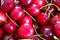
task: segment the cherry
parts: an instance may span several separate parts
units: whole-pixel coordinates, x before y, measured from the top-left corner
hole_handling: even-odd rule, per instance
[[[14,0],[1,0],[1,7],[2,11],[6,12],[11,10],[14,6]]]
[[[34,36],[33,38],[32,36],[32,40],[41,40],[38,36]]]
[[[56,22],[60,20],[60,16],[57,15],[53,17],[50,19],[50,24],[54,24],[52,25],[56,24]]]
[[[19,6],[15,6],[15,7],[12,11],[10,15],[11,16],[13,20],[20,20],[24,17],[24,13],[23,9]],[[15,14],[15,15],[14,16],[14,14]]]
[[[19,37],[24,38],[29,38],[34,34],[34,30],[32,26],[29,24],[23,24],[23,26],[22,24],[18,30],[18,33]]]
[[[20,0],[22,4],[22,5],[26,6],[30,6],[33,2],[35,0]]]
[[[31,24],[31,26],[33,22],[31,17],[27,15],[23,18],[24,19],[19,20],[19,24],[21,25],[27,23],[27,24]]]
[[[1,27],[0,29],[0,37],[1,39],[3,35],[3,31]]]
[[[54,36],[52,29],[53,28],[49,25],[44,26],[42,27],[40,32],[46,40],[53,40],[53,34]]]
[[[60,6],[60,0],[52,0],[54,4],[56,4],[59,8]]]
[[[58,21],[54,26],[54,31],[57,37],[60,37],[60,21]]]
[[[33,4],[29,7],[25,9],[29,12],[27,13],[31,14],[33,16],[38,16],[40,14],[40,10],[38,6],[39,5]]]
[[[34,3],[35,4],[39,5],[40,8],[46,4],[46,0],[35,0]]]
[[[6,14],[1,11],[0,12],[0,25],[4,24],[5,22],[6,24],[7,18]]]
[[[48,15],[47,14],[42,12],[42,13],[38,15],[36,19],[37,19],[38,22],[42,25],[44,25],[48,23]]]
[[[13,22],[9,21],[4,25],[5,32],[6,31],[8,33],[14,33],[16,30],[16,26]]]

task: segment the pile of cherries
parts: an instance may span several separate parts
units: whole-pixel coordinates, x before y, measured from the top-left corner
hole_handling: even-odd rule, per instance
[[[0,5],[0,40],[25,40],[23,39],[30,40],[60,40],[60,0],[1,0]]]

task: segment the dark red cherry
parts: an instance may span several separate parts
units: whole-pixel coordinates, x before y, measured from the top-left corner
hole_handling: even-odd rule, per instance
[[[1,0],[1,7],[2,11],[6,12],[11,10],[14,6],[14,0]]]
[[[5,32],[6,31],[8,33],[14,33],[16,30],[16,26],[13,22],[9,21],[4,25]]]
[[[35,4],[39,5],[40,8],[46,4],[46,0],[35,0],[34,3]]]
[[[28,13],[32,15],[32,16],[36,16],[40,14],[40,10],[38,6],[39,5],[33,4],[31,6],[26,9]]]
[[[60,37],[60,21],[58,21],[54,26],[54,31],[57,37]]]
[[[53,34],[54,36],[52,28],[50,25],[46,25],[48,26],[44,26],[42,27],[40,32],[46,40],[53,40]]]
[[[27,24],[31,24],[31,26],[33,22],[31,17],[27,15],[23,18],[24,19],[19,20],[19,24],[21,25],[27,23]]]
[[[1,27],[0,29],[0,37],[1,39],[3,35],[3,31]]]
[[[34,34],[34,30],[32,25],[28,24],[23,24],[23,26],[22,24],[18,30],[18,33],[19,37],[24,38],[29,38]]]
[[[12,11],[10,15],[11,16],[13,20],[20,20],[24,17],[24,13],[23,9],[19,6],[15,6],[15,7]]]
[[[60,6],[60,0],[52,0],[54,4],[56,4],[59,8]]]
[[[22,5],[26,6],[30,6],[33,2],[35,0],[20,0],[22,4]]]
[[[38,22],[42,25],[44,25],[48,23],[48,15],[47,14],[42,12],[42,13],[38,15],[36,19],[37,19]]]
[[[56,24],[56,22],[60,20],[60,16],[57,15],[53,17],[50,19],[50,24],[54,24],[52,25]]]
[[[1,11],[0,12],[0,25],[4,24],[7,20],[7,18],[6,14]]]

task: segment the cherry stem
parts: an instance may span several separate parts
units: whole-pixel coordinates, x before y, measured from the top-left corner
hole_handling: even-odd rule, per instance
[[[34,21],[36,22],[35,18],[33,18],[25,9],[24,11],[25,13],[30,16],[33,20]]]
[[[60,11],[59,7],[57,5],[53,4],[50,3],[50,4],[44,6],[39,9],[42,9],[47,6],[50,5],[54,5],[52,6],[58,7],[56,8]]]
[[[55,40],[60,40],[55,36],[53,36]]]
[[[18,27],[19,27],[19,25],[9,17],[9,16],[6,12],[7,17]]]
[[[33,25],[34,29],[36,34],[37,34],[37,36],[43,40],[45,40],[45,39],[41,37],[42,36],[38,34],[36,30],[34,23]]]
[[[48,5],[48,4],[47,0],[46,0],[48,8],[47,9],[45,13],[47,13],[49,10],[51,6],[51,5]],[[52,4],[52,0],[51,1],[51,3],[50,4]]]
[[[9,37],[10,39],[13,34],[12,34],[5,39],[5,40],[9,40]]]

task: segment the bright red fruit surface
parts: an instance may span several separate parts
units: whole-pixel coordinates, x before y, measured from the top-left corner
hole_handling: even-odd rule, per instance
[[[32,26],[33,21],[31,17],[27,15],[25,17],[19,21],[20,25],[27,23],[27,24],[31,24]]]
[[[26,9],[28,13],[32,15],[32,16],[36,16],[40,14],[40,10],[38,5],[34,4],[31,5],[31,6]]]
[[[32,26],[29,24],[25,24],[21,25],[22,26],[18,29],[18,33],[19,37],[24,38],[29,38],[34,34],[34,30]]]
[[[10,15],[11,16],[13,20],[20,20],[24,17],[24,13],[23,9],[19,6],[15,6],[15,7],[12,11]]]
[[[8,33],[14,33],[16,30],[16,26],[13,22],[9,21],[8,20],[8,24],[7,22],[4,26],[5,31]]]
[[[2,11],[6,12],[11,10],[14,6],[14,0],[1,0],[1,7]]]

